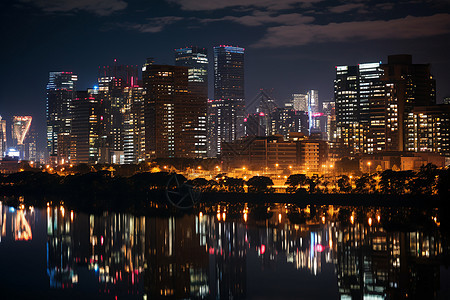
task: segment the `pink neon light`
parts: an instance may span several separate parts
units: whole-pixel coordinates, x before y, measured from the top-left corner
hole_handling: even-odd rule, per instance
[[[265,253],[266,249],[265,245],[263,244],[262,243],[260,250],[261,255]]]

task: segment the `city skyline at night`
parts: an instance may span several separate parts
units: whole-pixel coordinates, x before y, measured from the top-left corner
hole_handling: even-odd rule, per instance
[[[134,1],[115,0],[106,4],[101,1],[92,1],[88,4],[67,1],[37,1],[14,1],[4,4],[2,11],[2,27],[9,29],[1,34],[6,47],[2,48],[2,57],[7,57],[2,75],[0,97],[3,119],[9,119],[14,115],[32,115],[42,137],[45,124],[45,91],[41,88],[46,85],[49,71],[71,71],[79,75],[78,87],[81,91],[93,87],[97,80],[95,71],[98,66],[110,64],[114,58],[127,65],[142,65],[147,57],[154,57],[160,64],[173,64],[173,49],[193,45],[204,47],[209,50],[209,60],[212,61],[212,46],[226,43],[246,48],[246,69],[245,93],[246,102],[253,98],[260,88],[274,88],[274,97],[280,106],[294,93],[302,93],[310,89],[318,90],[323,100],[333,99],[333,75],[335,65],[354,65],[358,63],[384,60],[388,54],[411,53],[416,63],[430,63],[436,80],[437,103],[450,94],[449,77],[450,62],[445,50],[449,45],[449,3],[444,1],[358,2],[332,3],[328,1],[267,1],[261,2],[249,1],[220,3],[215,1],[206,3],[182,0],[164,1],[153,1],[150,5]],[[212,76],[209,80],[209,98],[212,98]],[[19,70],[25,70],[19,81],[15,75]],[[26,82],[27,88],[21,88],[22,82]],[[214,74],[210,63],[209,74]]]

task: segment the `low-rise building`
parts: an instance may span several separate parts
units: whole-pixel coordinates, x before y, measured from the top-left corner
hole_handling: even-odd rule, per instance
[[[436,153],[416,152],[404,152],[394,151],[392,152],[382,152],[370,155],[365,155],[360,157],[360,171],[364,173],[370,173],[378,171],[384,171],[390,169],[397,171],[413,170],[418,171],[420,167],[430,163],[439,167],[445,167],[445,157],[442,156]]]
[[[248,137],[229,143],[224,143],[222,150],[222,159],[225,165],[230,168],[241,168],[246,167],[252,170],[279,169],[286,169],[290,168],[307,170],[312,171],[320,171],[322,165],[327,165],[328,151],[328,145],[326,141],[316,140],[311,140],[303,138],[300,139],[293,134],[293,138],[286,140],[280,135],[266,137]]]

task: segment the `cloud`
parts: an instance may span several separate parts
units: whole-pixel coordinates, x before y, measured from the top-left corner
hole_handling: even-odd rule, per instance
[[[125,27],[129,29],[134,29],[144,33],[156,33],[161,31],[167,26],[179,21],[183,20],[185,18],[174,16],[167,16],[165,17],[161,17],[149,18],[147,23],[143,24],[126,24]]]
[[[125,9],[127,7],[127,3],[122,0],[19,0],[24,3],[29,3],[40,8],[41,9],[46,12],[64,12],[81,11],[85,11],[93,13],[101,16],[105,16],[110,15],[115,12]]]
[[[246,7],[252,7],[267,8],[273,10],[279,10],[291,8],[297,5],[308,5],[314,3],[320,2],[323,0],[166,0],[169,2],[174,3],[180,6],[182,10],[197,11],[203,11],[223,9],[227,8]]]
[[[253,45],[255,47],[280,47],[306,45],[306,44],[326,42],[340,42],[358,40],[397,39],[409,39],[436,36],[450,33],[450,14],[436,14],[436,15],[421,17],[408,16],[404,18],[382,21],[384,20],[353,22],[331,23],[325,25],[303,24],[288,26],[280,26],[269,28],[266,34],[260,41]]]
[[[381,4],[376,4],[375,7],[382,10],[390,10],[394,9],[394,3],[379,3]]]
[[[365,7],[365,4],[359,3],[355,3],[353,4],[346,4],[333,7],[329,8],[329,10],[330,12],[338,14],[347,12],[358,9],[361,9]]]
[[[316,18],[309,16],[304,16],[300,14],[296,13],[273,15],[267,12],[255,11],[252,15],[238,16],[240,17],[232,16],[226,16],[221,18],[211,19],[201,19],[200,22],[202,23],[206,23],[224,21],[229,21],[241,24],[247,26],[260,26],[268,24],[274,24],[293,25],[309,23],[313,22]]]

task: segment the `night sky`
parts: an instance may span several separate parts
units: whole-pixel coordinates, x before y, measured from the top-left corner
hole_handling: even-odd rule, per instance
[[[157,63],[174,64],[173,49],[193,45],[207,48],[212,62],[212,47],[221,44],[245,47],[246,95],[247,102],[251,102],[260,88],[273,88],[275,98],[280,105],[293,93],[318,88],[320,100],[333,99],[334,66],[378,61],[387,62],[388,54],[412,53],[414,63],[430,63],[437,82],[437,98],[440,103],[443,97],[450,95],[450,1],[393,1],[247,0],[70,0],[2,0],[0,5],[1,31],[0,114],[9,121],[12,115],[32,115],[43,142],[45,138],[45,90],[49,71],[72,71],[79,75],[78,90],[86,89],[95,85],[98,67],[111,64],[114,58],[123,64],[142,65],[147,57],[154,57]],[[212,70],[210,70],[210,97],[212,97]]]

